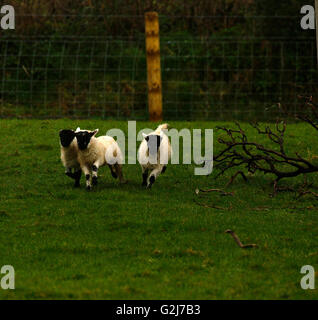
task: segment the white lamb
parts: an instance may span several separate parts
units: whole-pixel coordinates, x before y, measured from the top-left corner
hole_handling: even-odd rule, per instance
[[[108,164],[110,168],[112,176],[115,178],[119,177],[120,182],[124,183],[125,181],[122,174],[123,155],[116,141],[111,136],[101,136],[97,138],[94,136],[98,133],[98,129],[94,130],[95,131],[80,130],[75,133],[78,145],[78,161],[86,179],[86,187],[88,191],[91,190],[92,185],[97,185],[97,177],[98,169],[104,165]]]
[[[142,170],[142,177],[143,179],[142,186],[147,186],[147,188],[151,188],[152,185],[161,173],[164,173],[167,167],[167,165],[172,156],[172,152],[170,142],[168,136],[161,130],[168,129],[168,124],[163,124],[158,126],[156,130],[147,135],[143,133],[144,138],[140,145],[138,152],[138,160],[141,166]]]
[[[75,131],[73,130],[64,129],[59,132],[60,139],[61,155],[61,160],[65,168],[65,174],[69,177],[75,180],[75,187],[80,187],[81,170],[80,165],[77,159],[78,155],[78,147],[77,142],[75,138]],[[74,172],[71,171],[74,169]]]

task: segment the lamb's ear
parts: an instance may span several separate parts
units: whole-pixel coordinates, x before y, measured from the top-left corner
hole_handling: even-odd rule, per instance
[[[143,138],[146,138],[147,136],[143,131],[142,134]]]
[[[63,134],[75,133],[73,130],[69,129],[63,129],[59,131],[59,135],[61,136]]]
[[[80,127],[78,127],[75,132],[76,133],[80,131],[81,130]]]
[[[93,136],[95,136],[99,131],[99,129],[95,129],[93,132]]]

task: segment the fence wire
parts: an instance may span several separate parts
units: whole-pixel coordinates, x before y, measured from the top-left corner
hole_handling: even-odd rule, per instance
[[[160,20],[161,61],[163,88],[163,106],[164,118],[168,120],[220,120],[243,119],[272,120],[280,113],[276,105],[279,101],[292,111],[299,111],[300,105],[297,98],[298,94],[317,94],[318,83],[314,31],[305,31],[299,36],[280,34],[279,30],[273,34],[260,34],[258,26],[268,19],[272,25],[278,19],[285,24],[295,23],[299,29],[299,17],[194,17],[229,26],[224,32],[210,32],[203,27],[191,26],[193,33],[169,31],[170,20],[178,18],[163,16]],[[23,33],[3,34],[0,38],[0,117],[10,117],[58,118],[63,117],[117,119],[133,119],[148,120],[147,92],[147,75],[145,45],[145,38],[143,32],[144,16],[139,16],[134,20],[140,30],[134,34],[126,34],[118,36],[89,34],[65,34],[49,33],[41,34]],[[237,26],[246,25],[245,31],[237,31]],[[111,20],[123,19],[112,15]],[[90,19],[108,18],[95,16]],[[187,23],[190,18],[182,17]]]

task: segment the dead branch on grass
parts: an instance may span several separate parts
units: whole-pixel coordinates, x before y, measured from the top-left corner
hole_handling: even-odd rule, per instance
[[[238,237],[235,232],[229,229],[225,231],[225,233],[229,233],[233,238],[240,248],[246,249],[247,248],[254,248],[259,247],[255,244],[245,244],[247,245],[242,244],[242,243]]]
[[[225,134],[218,138],[218,142],[225,147],[219,153],[214,156],[214,167],[219,170],[217,177],[232,169],[237,169],[237,171],[231,178],[227,184],[227,186],[231,184],[238,175],[241,175],[245,181],[247,181],[246,172],[252,174],[259,172],[266,174],[271,174],[275,176],[274,185],[274,195],[279,191],[292,191],[292,188],[278,188],[278,182],[282,179],[295,177],[304,174],[318,172],[318,165],[302,156],[297,151],[293,154],[287,152],[285,144],[285,135],[287,126],[285,121],[277,121],[274,129],[267,125],[263,127],[257,123],[251,125],[259,136],[265,136],[270,143],[265,145],[250,139],[237,121],[235,129],[220,127],[216,128]],[[295,114],[296,119],[302,120],[313,128],[318,131],[318,106],[313,103],[311,98],[301,98],[305,99],[306,112]],[[285,115],[291,115],[285,109]]]

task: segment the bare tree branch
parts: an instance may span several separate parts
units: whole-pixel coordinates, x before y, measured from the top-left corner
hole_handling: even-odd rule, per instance
[[[259,136],[264,136],[268,139],[270,147],[266,145],[250,140],[245,132],[241,127],[239,123],[236,123],[236,129],[221,127],[216,128],[225,134],[218,138],[218,142],[224,147],[219,153],[214,156],[214,167],[219,170],[218,176],[222,175],[229,170],[236,169],[237,171],[231,178],[227,185],[231,184],[239,174],[247,181],[245,172],[251,173],[260,172],[267,174],[271,174],[275,176],[274,187],[274,194],[281,190],[276,186],[281,179],[294,177],[303,174],[318,172],[318,166],[306,159],[297,152],[293,154],[288,154],[285,149],[286,121],[277,121],[274,129],[267,125],[262,126],[257,123],[250,124],[255,129]],[[304,121],[318,131],[318,106],[312,102],[312,97],[300,97],[304,102],[304,113],[294,114],[297,119]],[[286,115],[291,115],[287,110],[283,110]]]

